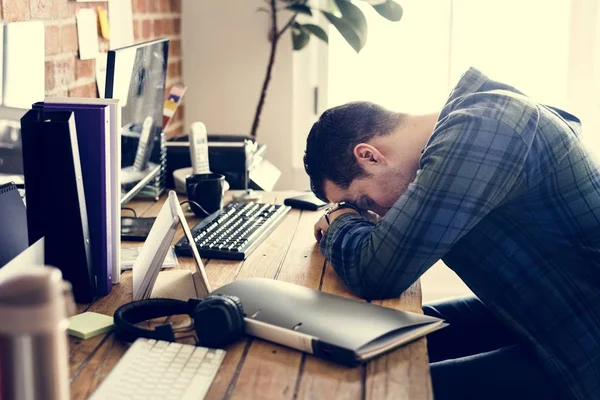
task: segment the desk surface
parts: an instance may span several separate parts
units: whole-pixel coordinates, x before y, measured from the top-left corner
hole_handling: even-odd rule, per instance
[[[226,348],[227,355],[207,395],[207,399],[318,399],[431,399],[432,395],[425,338],[421,339],[376,359],[363,366],[352,368],[337,365],[301,352],[257,339],[248,338]],[[213,290],[234,280],[251,277],[273,278],[348,297],[352,297],[320,253],[313,236],[313,226],[322,212],[315,212],[292,210],[271,235],[244,261],[204,260],[207,274]],[[83,341],[69,337],[71,392],[72,399],[85,399],[95,390],[126,350],[127,345],[117,340],[112,332]],[[122,275],[120,284],[113,286],[111,294],[90,304],[78,304],[78,312],[91,311],[112,315],[117,307],[132,300],[132,274],[128,271]],[[418,281],[399,298],[375,302],[380,305],[414,312],[421,312],[421,289]],[[156,216],[163,202],[133,201],[127,206],[136,209],[138,216]],[[280,203],[293,193],[264,193],[261,201]],[[192,258],[180,258],[178,268],[191,268]],[[187,222],[192,227],[198,220],[190,217]],[[182,235],[181,229],[176,236],[177,241]]]

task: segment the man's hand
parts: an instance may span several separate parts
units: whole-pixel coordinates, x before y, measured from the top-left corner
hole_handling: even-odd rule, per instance
[[[316,240],[320,241],[327,231],[329,226],[324,214],[317,222],[314,227],[314,235]],[[345,213],[351,213],[358,214],[358,212],[351,208],[343,208],[332,212],[329,216],[329,220],[331,224],[334,220],[334,219]]]

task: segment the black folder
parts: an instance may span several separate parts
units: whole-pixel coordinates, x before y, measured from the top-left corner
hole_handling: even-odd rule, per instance
[[[21,118],[24,175],[27,206],[27,222],[30,245],[45,236],[45,262],[60,269],[64,278],[72,284],[74,297],[77,302],[87,303],[93,300],[95,292],[95,280],[91,262],[88,222],[75,124],[72,112],[60,111],[30,110]]]
[[[322,292],[285,282],[260,278],[251,278],[232,282],[212,292],[212,294],[225,294],[240,297],[246,316],[247,333],[253,336],[298,349],[335,362],[352,366],[368,361],[393,349],[424,336],[447,325],[443,320],[425,315],[397,310]]]
[[[11,182],[6,184],[0,185],[0,267],[2,267],[28,247],[28,240],[26,220],[26,208],[15,184]]]

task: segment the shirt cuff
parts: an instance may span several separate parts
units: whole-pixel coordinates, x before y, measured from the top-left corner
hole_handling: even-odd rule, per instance
[[[320,242],[320,248],[321,252],[329,262],[331,258],[333,244],[337,236],[336,233],[349,224],[352,224],[358,222],[366,222],[374,225],[374,224],[361,215],[353,213],[344,213],[339,216],[333,220],[324,236]]]

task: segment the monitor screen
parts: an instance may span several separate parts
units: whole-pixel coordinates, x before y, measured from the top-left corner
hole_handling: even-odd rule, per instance
[[[153,118],[154,130],[160,131],[162,125],[163,105],[164,107],[169,39],[159,39],[109,51],[107,63],[106,92],[106,98],[112,98],[119,99],[122,106],[122,121],[124,132],[141,132],[144,120],[149,116]]]
[[[169,39],[159,39],[108,51],[107,61],[105,97],[119,100],[121,107],[122,130],[121,135],[121,170],[120,177],[122,189],[121,202],[126,202],[146,186],[160,171],[160,148],[163,110],[165,97]],[[155,155],[157,148],[159,155]]]

